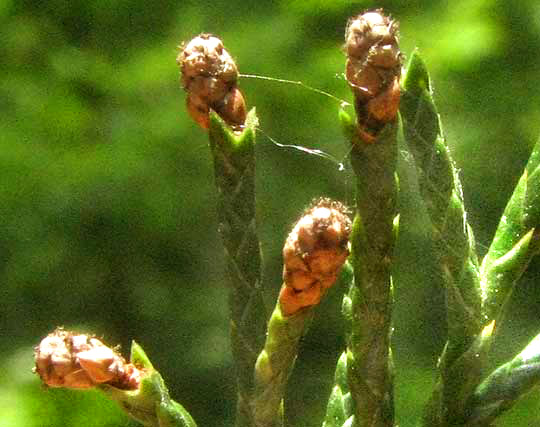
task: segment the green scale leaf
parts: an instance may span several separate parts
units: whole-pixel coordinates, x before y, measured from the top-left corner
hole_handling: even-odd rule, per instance
[[[482,287],[484,298],[484,313],[487,319],[497,319],[499,324],[502,317],[504,305],[511,293],[514,286],[525,270],[531,260],[540,250],[539,228],[540,224],[540,140],[534,147],[524,172],[519,181],[503,213],[492,243],[482,263]]]

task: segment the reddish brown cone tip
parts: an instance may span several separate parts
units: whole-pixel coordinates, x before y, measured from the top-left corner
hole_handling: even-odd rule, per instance
[[[284,284],[280,293],[280,302],[282,310],[285,315],[291,315],[303,308],[318,304],[327,289],[335,283],[343,264],[349,255],[348,242],[351,226],[351,221],[344,206],[338,202],[327,199],[320,199],[309,208],[295,225],[288,237],[283,249],[284,266],[283,275]]]
[[[238,71],[235,62],[224,47],[221,39],[209,34],[201,34],[182,46],[177,58],[177,62],[181,69],[182,76],[181,80],[184,88],[188,94],[187,99],[187,108],[192,118],[204,129],[209,129],[209,111],[213,110],[230,126],[234,129],[239,129],[244,125],[246,117],[246,108],[244,98],[237,86]]]
[[[34,372],[38,374],[45,385],[52,387],[62,387],[76,389],[89,389],[101,384],[105,383],[120,389],[133,390],[138,388],[141,376],[141,371],[131,364],[126,362],[120,355],[96,338],[86,335],[72,333],[59,328],[43,339],[35,349],[35,364]]]
[[[345,48],[347,56],[346,69],[346,77],[354,94],[360,135],[365,142],[373,142],[386,123],[395,120],[399,106],[400,94],[399,80],[401,73],[402,56],[399,50],[398,37],[398,24],[389,17],[384,15],[382,9],[373,10],[351,19],[348,24],[345,37],[346,41]]]

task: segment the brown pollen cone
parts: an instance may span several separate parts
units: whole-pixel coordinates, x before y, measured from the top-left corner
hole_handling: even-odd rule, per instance
[[[246,107],[244,98],[237,86],[238,71],[235,62],[224,47],[222,41],[217,37],[207,34],[201,34],[182,46],[181,51],[177,57],[177,62],[181,69],[182,75],[181,79],[183,87],[187,93],[187,109],[193,119],[204,129],[209,129],[209,113],[212,109],[233,129],[240,128],[244,125],[246,117]]]
[[[346,77],[354,94],[359,132],[364,141],[370,143],[375,141],[378,133],[386,123],[395,120],[399,106],[401,65],[402,56],[399,50],[398,39],[398,23],[383,14],[382,9],[374,10],[351,19],[348,24],[345,37],[345,50],[347,55],[346,70]]]
[[[351,223],[344,206],[337,202],[326,199],[321,199],[308,209],[296,224],[287,239],[283,249],[284,266],[283,275],[284,283],[280,292],[279,300],[283,314],[289,316],[304,308],[318,304],[325,293],[336,281],[342,266],[349,254],[348,245]]]
[[[104,345],[99,339],[86,335],[78,335],[61,329],[57,329],[42,340],[35,350],[35,364],[34,372],[38,374],[45,385],[52,387],[62,387],[74,389],[87,389],[92,388],[99,384],[105,383],[120,389],[129,390],[137,389],[140,383],[141,371],[132,364],[128,363],[112,349]]]

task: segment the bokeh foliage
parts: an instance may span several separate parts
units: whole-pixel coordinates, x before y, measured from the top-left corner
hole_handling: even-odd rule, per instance
[[[537,1],[499,2],[494,0],[454,1],[307,1],[255,2],[235,1],[193,2],[112,0],[107,2],[51,0],[43,2],[0,0],[0,305],[0,424],[7,427],[68,426],[136,426],[99,394],[40,389],[38,379],[31,374],[33,344],[58,325],[96,333],[127,349],[132,338],[141,343],[169,385],[172,396],[187,408],[200,425],[228,426],[234,413],[234,381],[232,377],[221,242],[218,236],[212,170],[206,135],[188,119],[174,59],[179,42],[203,31],[219,34],[237,61],[240,72],[297,80],[349,100],[348,88],[342,76],[344,59],[341,48],[346,18],[367,8],[382,6],[401,22],[401,42],[405,56],[417,45],[429,68],[449,144],[462,176],[466,203],[482,256],[540,129],[540,86],[536,85],[540,61],[540,6]],[[266,298],[271,307],[281,283],[280,249],[290,225],[311,199],[324,194],[352,203],[351,174],[327,159],[274,145],[265,134],[284,144],[296,144],[325,151],[343,162],[347,152],[337,119],[337,102],[300,87],[254,79],[239,80],[250,106],[256,106],[262,124],[257,146],[260,232],[265,255]],[[402,232],[397,250],[395,331],[394,335],[397,381],[397,414],[403,426],[412,425],[436,376],[433,367],[444,340],[442,302],[436,295],[441,283],[431,263],[425,216],[413,195],[401,199]],[[298,389],[291,397],[288,416],[293,426],[314,426],[321,423],[336,361],[344,344],[339,306],[343,289],[338,287],[320,307],[289,385]],[[534,288],[540,272],[535,259],[510,305],[508,324],[500,331],[494,363],[510,358],[539,331],[540,293]],[[539,399],[530,398],[502,419],[500,425],[525,426],[540,421]],[[401,188],[414,195],[408,156],[400,157]]]

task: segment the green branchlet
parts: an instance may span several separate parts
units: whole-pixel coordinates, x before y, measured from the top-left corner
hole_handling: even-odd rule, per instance
[[[467,222],[459,178],[443,136],[439,117],[432,97],[429,76],[424,64],[418,52],[413,52],[404,79],[400,110],[403,120],[404,136],[416,164],[419,188],[432,224],[432,234],[435,245],[437,262],[447,290],[449,344],[453,346],[458,345],[459,350],[455,352],[455,358],[459,356],[474,340],[483,326],[481,320],[481,297],[478,264],[473,233]]]
[[[337,362],[334,376],[334,384],[328,400],[325,418],[322,427],[342,427],[347,420],[354,417],[354,410],[353,403],[348,384],[347,353],[345,350],[341,355]],[[352,303],[348,294],[343,295],[342,306],[342,313],[345,323],[346,330],[349,335],[352,323]],[[354,274],[351,264],[347,261],[343,267],[341,276],[343,281],[348,284],[348,289],[353,286]]]
[[[145,426],[150,427],[196,427],[196,424],[190,415],[181,405],[170,398],[167,388],[159,372],[153,368],[152,364],[143,350],[137,343],[132,342],[131,355],[131,362],[144,372],[139,388],[136,390],[121,390],[108,385],[101,385],[100,388],[106,392],[110,397],[118,403],[127,414],[139,421]]]
[[[430,404],[426,411],[426,425],[443,425],[450,420],[463,418],[465,403],[480,380],[491,333],[481,333],[485,323],[481,310],[480,274],[472,229],[467,222],[459,178],[443,136],[439,118],[432,96],[428,72],[418,52],[414,52],[409,63],[403,84],[404,91],[400,107],[403,120],[404,136],[416,165],[419,188],[432,224],[432,234],[435,250],[435,256],[445,288],[447,311],[448,340],[439,363],[441,378]]]
[[[540,335],[537,335],[526,347],[523,351],[512,360],[502,365],[490,374],[477,388],[470,402],[468,411],[470,415],[469,422],[473,425],[489,425],[497,416],[509,409],[527,392],[540,383]]]
[[[223,241],[228,275],[232,354],[235,366],[238,390],[236,425],[240,427],[251,427],[253,423],[250,405],[254,386],[252,373],[257,356],[263,345],[266,318],[261,289],[261,257],[259,241],[256,233],[255,202],[255,130],[258,124],[254,109],[247,115],[245,98],[237,85],[238,75],[237,66],[219,38],[212,35],[203,33],[183,45],[177,59],[181,72],[181,83],[186,92],[187,110],[196,123],[209,131],[209,139],[213,160],[218,199],[219,229]]]
[[[348,300],[344,300],[344,308],[350,309],[350,331],[347,338],[346,359],[349,389],[354,402],[354,416],[346,421],[358,426],[389,427],[394,425],[393,384],[393,369],[390,345],[392,307],[393,303],[391,269],[397,232],[397,205],[398,181],[396,173],[397,153],[397,138],[400,122],[397,116],[400,97],[401,54],[399,49],[397,24],[380,9],[366,12],[350,20],[345,34],[346,66],[346,77],[354,97],[356,118],[354,122],[343,109],[340,113],[340,120],[350,147],[350,159],[356,182],[356,208],[351,237],[351,253],[350,260],[354,273],[354,280],[349,292]]]
[[[298,353],[299,341],[307,329],[313,314],[313,307],[317,306],[330,287],[334,285],[349,254],[348,241],[350,230],[350,220],[343,205],[328,199],[320,199],[307,209],[291,230],[283,247],[283,283],[275,309],[268,324],[266,341],[263,350],[258,357],[255,369],[256,395],[252,405],[256,427],[277,427],[283,425],[283,399],[288,378],[292,370]]]
[[[532,257],[540,252],[540,141],[535,146],[524,171],[505,209],[491,245],[482,263],[482,288],[484,300],[484,314],[486,318],[500,320],[503,307],[515,284],[527,267]]]
[[[255,369],[255,398],[252,403],[252,407],[255,420],[255,427],[280,427],[284,425],[283,410],[283,402],[287,381],[293,369],[298,354],[301,337],[306,333],[314,314],[314,306],[301,309],[294,314],[288,316],[283,313],[280,301],[278,301],[268,323],[266,340],[264,348],[258,357]],[[338,363],[335,376],[335,385],[328,407],[328,412],[325,422],[335,424],[328,424],[327,427],[340,426],[353,414],[353,405],[348,388],[346,357],[344,352]],[[347,267],[342,270],[339,280],[350,283],[350,272]],[[337,424],[340,419],[344,419],[341,424]]]
[[[99,388],[107,393],[113,400],[117,401],[123,410],[130,416],[148,427],[196,427],[195,423],[188,412],[179,404],[171,399],[162,377],[153,367],[150,361],[140,346],[133,341],[131,351],[131,362],[127,363],[117,351],[105,345],[102,341],[91,335],[71,332],[62,328],[58,328],[41,340],[34,350],[35,364],[34,372],[39,376],[45,386],[78,390]]]
[[[252,403],[256,427],[283,427],[283,398],[287,381],[294,366],[298,353],[299,341],[306,331],[313,315],[313,310],[309,308],[304,309],[291,316],[283,315],[279,301],[268,323],[267,339],[263,350],[258,357],[255,369],[255,398]]]
[[[395,173],[397,157],[397,134],[399,126],[398,120],[388,124],[383,128],[374,143],[368,144],[361,140],[356,131],[356,124],[343,109],[340,113],[340,119],[351,148],[351,162],[356,178],[356,212],[351,235],[351,262],[354,272],[354,284],[349,291],[351,328],[347,341],[347,360],[349,388],[354,401],[355,413],[355,424],[359,426],[393,426],[393,378],[390,349],[392,290],[390,270],[397,226],[396,218],[397,180]]]
[[[334,385],[329,398],[325,418],[322,427],[342,427],[347,421],[349,419],[354,417],[354,411],[352,398],[349,390],[347,372],[347,354],[345,351],[340,357],[337,363],[334,379]]]
[[[231,324],[231,341],[233,358],[236,366],[239,393],[238,397],[237,426],[252,426],[250,404],[254,386],[252,373],[258,355],[263,345],[266,319],[261,287],[261,256],[259,243],[256,231],[255,204],[255,164],[254,149],[257,120],[254,108],[248,114],[245,126],[241,132],[234,132],[215,112],[210,112],[209,140],[214,162],[215,178],[218,196],[219,229],[223,239],[230,291],[229,301]]]

